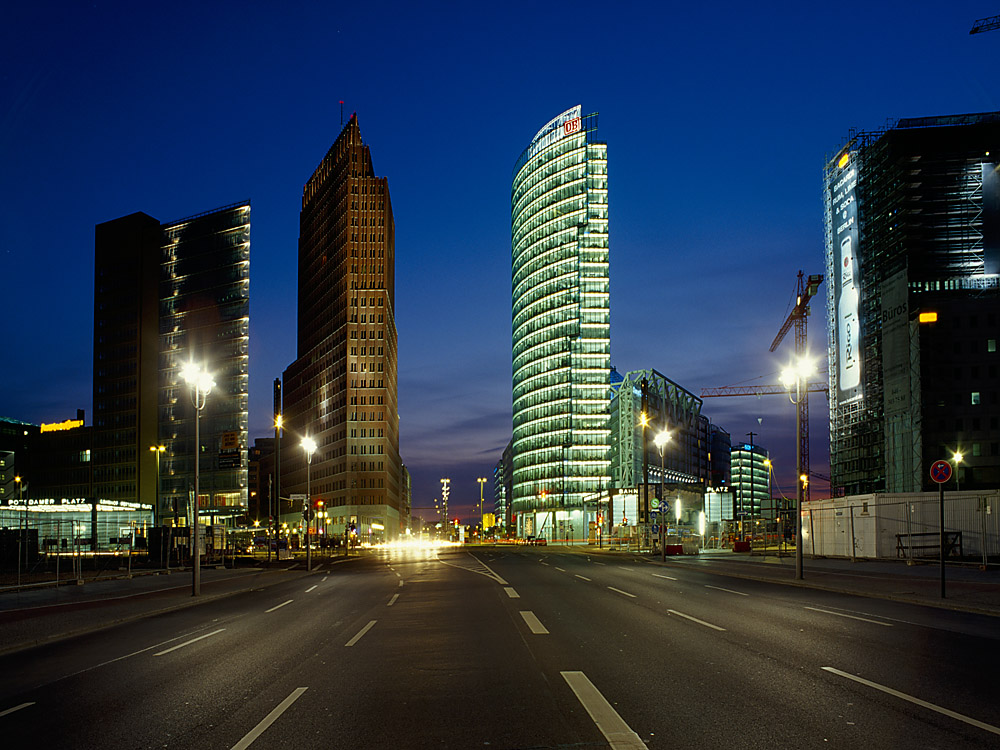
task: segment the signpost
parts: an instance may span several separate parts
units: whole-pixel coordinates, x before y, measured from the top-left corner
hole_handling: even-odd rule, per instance
[[[946,598],[945,553],[944,495],[944,484],[950,480],[952,475],[952,467],[949,461],[943,460],[937,460],[930,467],[930,477],[939,486],[939,544],[941,591],[941,599]]]

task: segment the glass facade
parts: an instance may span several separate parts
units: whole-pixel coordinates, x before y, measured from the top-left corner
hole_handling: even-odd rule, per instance
[[[553,118],[535,136],[515,164],[511,193],[512,277],[513,474],[511,511],[519,534],[555,538],[556,531],[548,519],[583,509],[583,498],[610,486],[609,425],[610,325],[607,144],[596,140],[597,114],[582,115],[579,105]]]
[[[181,379],[181,369],[191,360],[211,372],[215,382],[200,418],[199,506],[202,516],[229,517],[245,514],[248,503],[248,387],[250,204],[240,203],[163,226],[162,271],[160,286],[160,418],[159,422],[160,442],[167,448],[160,463],[161,509],[168,518],[176,507],[183,518],[194,483],[195,417],[190,386]]]

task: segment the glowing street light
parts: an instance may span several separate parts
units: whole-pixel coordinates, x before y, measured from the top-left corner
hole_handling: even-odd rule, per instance
[[[665,477],[665,448],[671,437],[668,429],[662,429],[654,438],[654,443],[657,448],[661,460],[660,497],[661,516],[660,521],[661,527],[660,532],[661,560],[665,562],[666,558],[666,513],[664,489]]]
[[[313,512],[310,490],[310,481],[311,463],[313,454],[317,448],[315,440],[308,436],[302,439],[301,445],[305,453],[307,462],[307,489],[305,505],[306,506],[303,510],[303,516],[306,533],[305,537],[306,541],[307,561],[307,572],[311,572],[311,545],[310,540],[311,520],[310,516]]]
[[[481,477],[477,478],[477,482],[480,488],[480,502],[479,506],[480,512],[480,525],[481,533],[486,530],[482,527],[484,527],[483,511],[483,504],[484,500],[483,495],[484,486],[488,479]]]
[[[801,426],[803,403],[807,394],[805,385],[810,377],[815,371],[815,363],[809,356],[803,356],[792,365],[782,371],[780,377],[781,382],[789,392],[790,402],[796,405],[796,472],[798,477],[795,530],[796,545],[795,562],[795,579],[803,579],[803,573],[802,550],[803,552],[801,515],[804,495],[805,480],[803,476]]]
[[[956,483],[956,491],[960,491],[959,464],[963,463],[964,456],[962,452],[960,450],[953,452],[953,462],[956,466],[954,471]]]
[[[193,362],[189,362],[182,368],[181,377],[191,388],[191,395],[196,414],[195,425],[195,461],[194,484],[194,500],[192,533],[192,596],[200,596],[200,545],[199,534],[200,450],[200,415],[207,403],[207,397],[215,383],[211,375]]]

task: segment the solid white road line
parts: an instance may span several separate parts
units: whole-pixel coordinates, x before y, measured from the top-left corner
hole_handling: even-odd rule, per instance
[[[391,606],[395,603],[399,596],[398,592],[396,595],[395,593],[387,604],[387,606]]]
[[[346,647],[350,647],[354,645],[376,624],[377,620],[372,620],[366,625],[349,641],[345,645]]]
[[[609,743],[612,750],[645,750],[646,746],[638,735],[628,725],[582,671],[562,671],[561,674],[578,699]]]
[[[892,628],[892,624],[858,616],[833,611],[807,606],[803,607],[808,610],[834,615],[857,620]]]
[[[513,599],[520,598],[519,595],[513,587],[506,586],[504,589],[507,594],[509,598]]]
[[[821,667],[824,670],[870,687],[928,709],[961,721],[994,734],[1000,735],[1000,728],[936,705],[907,694],[865,679],[831,667]]]
[[[532,611],[521,611],[519,612],[533,634],[548,634],[549,632],[541,623]]]
[[[312,591],[318,587],[318,585],[313,585],[313,586],[308,589],[307,589],[305,593],[308,593]]]
[[[749,596],[749,594],[725,588],[709,585],[705,585],[706,588],[708,588],[743,596]]]
[[[600,565],[605,565],[607,564],[603,562],[593,561],[593,564]]]
[[[265,613],[270,613],[287,605],[288,604],[292,603],[293,600],[288,600],[280,604],[265,611]]]
[[[659,574],[654,574],[656,573],[650,575],[652,575],[652,576],[665,579],[674,580],[674,581],[678,580],[677,578],[665,575]]]
[[[586,577],[578,574],[577,573],[576,577],[585,581],[586,581],[590,582],[592,579]]]
[[[235,745],[233,746],[232,750],[245,750],[272,724],[308,689],[304,687],[297,688],[273,710],[252,730]]]
[[[298,563],[294,564],[291,567],[284,569],[286,573],[287,572],[293,570],[298,567]]]
[[[14,707],[5,710],[0,713],[0,717],[10,714],[22,709],[35,705],[35,702],[26,702]]]
[[[504,579],[481,560],[474,555],[473,556],[470,552],[470,556],[478,562],[487,570],[500,585],[506,586],[509,583]]]
[[[224,631],[226,628],[221,628],[214,631],[197,637],[185,642],[172,647],[163,651],[155,653],[154,656],[161,656],[167,654],[191,644]]]
[[[667,609],[669,613],[677,615],[694,622],[718,631],[725,631],[725,628],[717,626],[694,617],[672,609]]]
[[[637,598],[636,595],[627,592],[608,585],[608,589],[623,595],[633,598]]]
[[[317,572],[322,568],[325,563],[321,563],[313,568],[313,572]]]

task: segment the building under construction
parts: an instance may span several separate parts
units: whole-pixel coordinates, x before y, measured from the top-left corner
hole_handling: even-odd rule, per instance
[[[934,487],[927,469],[938,458],[955,463],[960,490],[1000,487],[1000,426],[998,422],[998,280],[1000,276],[1000,112],[901,120],[883,131],[854,133],[825,169],[827,307],[829,328],[830,454],[834,494],[928,491]]]

